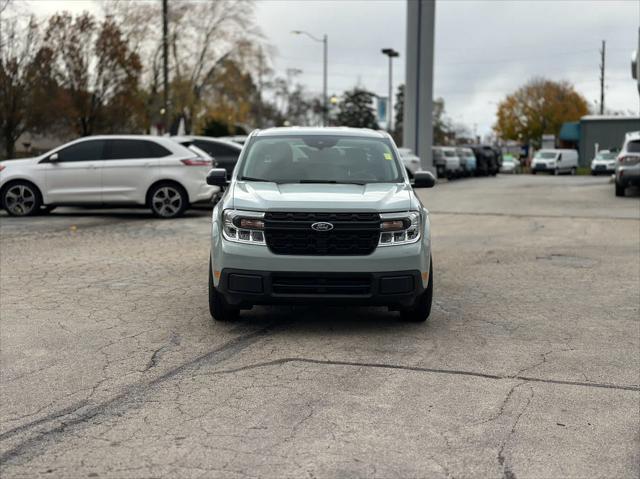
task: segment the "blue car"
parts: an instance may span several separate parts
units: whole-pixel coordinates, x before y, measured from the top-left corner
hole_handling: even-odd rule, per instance
[[[475,155],[470,148],[457,148],[457,153],[463,168],[463,174],[466,176],[474,176],[477,168],[477,163]]]

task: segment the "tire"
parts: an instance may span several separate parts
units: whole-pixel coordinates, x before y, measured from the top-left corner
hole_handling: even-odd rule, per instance
[[[53,211],[57,206],[55,205],[42,205],[39,212],[41,213],[39,214],[47,214]]]
[[[224,322],[238,320],[240,311],[239,309],[228,305],[221,294],[217,291],[213,285],[213,277],[211,263],[211,259],[209,262],[209,267],[208,294],[210,315],[214,320]]]
[[[615,184],[615,196],[618,197],[624,197],[625,195],[625,189],[626,189],[624,185],[620,185],[617,181]]]
[[[39,213],[42,203],[42,197],[38,188],[30,182],[22,181],[15,181],[5,186],[2,190],[0,201],[3,207],[10,216],[20,217],[27,216],[31,216]]]
[[[559,176],[560,174],[560,172],[558,168],[556,168],[553,173],[555,177],[556,176]]]
[[[536,170],[533,170],[530,172],[534,175],[536,175],[537,174]]]
[[[573,177],[574,176],[577,174],[577,170],[576,167],[572,167],[570,171],[570,173]]]
[[[168,182],[164,182],[153,186],[149,191],[147,196],[148,200],[148,205],[155,217],[163,219],[172,219],[182,216],[189,205],[188,200],[188,196],[183,187],[176,183]]]
[[[433,276],[432,259],[430,262],[429,279],[427,288],[417,300],[415,304],[410,308],[401,311],[401,320],[408,322],[425,322],[430,315],[432,305],[433,293]]]

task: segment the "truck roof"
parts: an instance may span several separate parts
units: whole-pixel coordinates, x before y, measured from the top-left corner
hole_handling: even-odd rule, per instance
[[[275,127],[262,130],[256,130],[252,135],[261,137],[270,136],[285,136],[308,135],[314,135],[323,136],[327,135],[334,136],[357,137],[384,138],[388,137],[387,132],[364,128],[336,127]]]

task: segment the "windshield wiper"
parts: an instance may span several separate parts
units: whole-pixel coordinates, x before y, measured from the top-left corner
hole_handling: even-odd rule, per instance
[[[265,182],[271,182],[278,183],[273,180],[266,179],[262,178],[256,178],[244,176],[243,177],[239,179],[242,181],[246,181]]]
[[[348,184],[365,185],[366,183],[367,182],[359,181],[348,181],[326,180],[312,180],[302,179],[304,180],[299,180],[298,183],[305,184],[310,184],[314,183],[321,184]]]

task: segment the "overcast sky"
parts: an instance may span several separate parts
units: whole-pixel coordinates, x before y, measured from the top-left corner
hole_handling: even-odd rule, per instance
[[[592,103],[599,98],[599,51],[602,39],[607,41],[605,106],[610,109],[639,111],[639,100],[637,87],[630,73],[631,52],[637,47],[640,24],[640,0],[564,1],[524,0],[488,1],[437,0],[436,23],[434,97],[444,97],[448,116],[453,120],[477,128],[478,134],[488,133],[494,121],[497,102],[533,76],[542,76],[554,80],[568,80]],[[290,30],[306,30],[317,36],[327,33],[329,40],[329,92],[338,94],[358,84],[386,97],[388,89],[387,58],[380,53],[381,48],[392,47],[401,53],[394,65],[394,85],[404,81],[406,15],[406,0],[257,0],[256,5],[256,21],[267,39],[276,49],[274,60],[277,73],[284,77],[289,67],[304,71],[296,79],[311,91],[322,92],[322,45],[305,37],[292,35]],[[33,9],[45,15],[62,8],[75,12],[86,10],[97,12],[96,2],[76,0],[60,1],[30,1]]]

